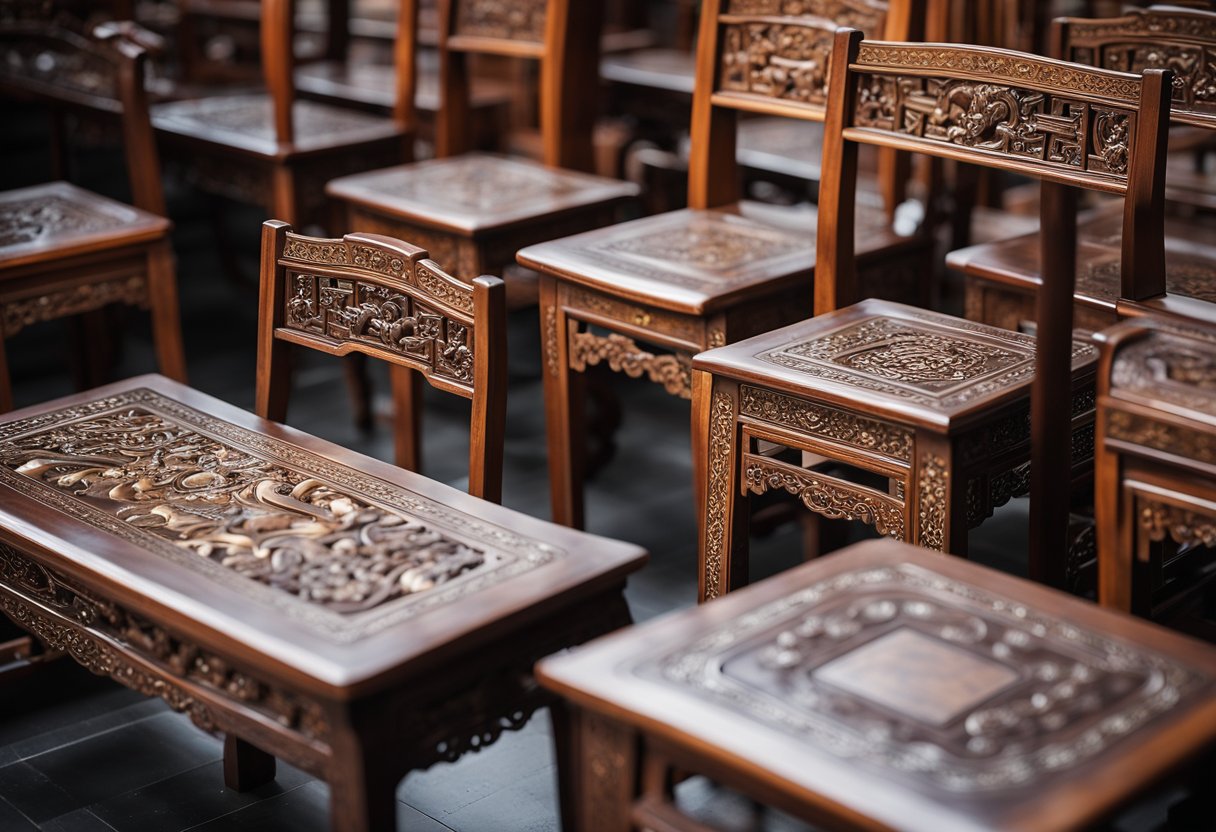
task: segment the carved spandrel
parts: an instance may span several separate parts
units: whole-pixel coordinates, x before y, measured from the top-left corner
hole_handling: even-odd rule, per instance
[[[84,234],[120,228],[125,224],[121,217],[94,210],[88,206],[59,196],[49,195],[31,199],[0,202],[0,247],[5,247],[46,242],[62,236]]]
[[[1180,701],[1212,684],[1204,673],[1007,599],[911,565],[851,570],[804,588],[719,625],[688,647],[638,663],[636,673],[687,689],[853,764],[950,794],[974,794],[1023,789],[1081,765],[1168,714]],[[926,654],[931,663],[903,653],[898,665],[878,666],[893,637]],[[844,686],[841,662],[857,665]],[[920,702],[917,691],[933,699]],[[891,684],[898,669],[900,685]]]
[[[306,274],[290,274],[291,291],[286,300],[285,323],[288,328],[323,337],[335,343],[352,342],[377,347],[410,359],[429,373],[470,385],[473,380],[472,326],[448,317],[395,288],[363,280],[350,280]],[[448,288],[448,284],[421,264],[414,272],[415,280],[423,270],[426,274],[418,282],[432,291]],[[451,294],[457,299],[472,298],[453,288]]]
[[[927,141],[976,149],[1013,157],[1030,163],[1054,165],[1125,179],[1128,171],[1129,142],[1137,114],[1132,109],[1099,106],[1060,94],[1038,92],[1012,85],[966,80],[873,74],[859,74],[854,125],[901,134]]]
[[[546,14],[548,0],[456,0],[456,33],[463,35],[539,43],[544,41]]]
[[[749,454],[744,457],[743,483],[752,494],[763,494],[771,490],[783,490],[799,499],[807,509],[828,518],[862,522],[875,528],[879,533],[901,540],[905,539],[905,508],[901,501],[866,488],[809,471],[801,470]]]
[[[521,536],[295,446],[202,414],[148,390],[138,390],[0,426],[0,484],[35,497],[43,504],[224,586],[238,597],[272,607],[319,634],[339,642],[357,639],[538,567],[565,554],[550,545]]]

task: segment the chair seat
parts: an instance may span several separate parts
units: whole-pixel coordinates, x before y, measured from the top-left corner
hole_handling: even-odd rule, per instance
[[[66,182],[53,182],[26,188],[0,192],[0,267],[11,267],[59,259],[87,251],[125,247],[161,238],[169,231],[171,224],[167,219],[83,189]]]
[[[570,211],[609,204],[632,198],[639,192],[636,185],[609,178],[551,168],[537,162],[491,154],[471,153],[448,158],[430,160],[341,177],[329,182],[325,191],[331,196],[392,218],[471,237],[544,220]]]
[[[659,779],[635,777],[657,761],[712,780],[828,829],[896,829],[912,832],[1019,830],[1050,832],[1090,828],[1216,740],[1216,692],[1211,681],[1216,652],[1206,644],[988,568],[893,541],[869,541],[793,569],[708,604],[638,625],[538,664],[537,678],[577,709],[582,770],[583,797],[597,799],[596,816],[632,818],[642,828],[694,829],[645,811],[655,804],[633,800],[639,786],[652,800],[661,799]]]
[[[1088,306],[1113,312],[1118,298],[1121,268],[1121,206],[1110,206],[1093,212],[1078,223],[1076,301]],[[1167,288],[1170,293],[1216,302],[1216,218],[1199,215],[1192,218],[1172,216],[1166,218],[1166,258]],[[949,267],[971,275],[1020,287],[1029,292],[1040,284],[1041,241],[1038,231],[996,242],[973,246],[950,253],[947,260]]]
[[[718,376],[761,384],[768,388],[852,408],[895,421],[949,430],[974,414],[981,414],[1006,401],[1028,396],[1034,377],[1035,343],[1034,337],[896,303],[873,299],[696,356],[692,366]],[[1072,365],[1074,373],[1097,362],[1097,349],[1079,339],[1073,344]]]
[[[725,306],[743,296],[754,298],[769,289],[775,293],[809,279],[814,267],[817,211],[811,206],[788,208],[752,202],[742,202],[716,210],[681,210],[648,217],[525,248],[517,256],[522,265],[606,292],[624,294],[655,306],[693,314],[704,314]],[[859,255],[915,242],[894,234],[883,212],[858,206]]]
[[[236,655],[259,673],[341,699],[343,691],[374,689],[418,658],[433,672],[438,653],[448,660],[504,629],[523,627],[564,603],[618,586],[642,561],[641,550],[542,522],[252,415],[159,376],[144,376],[13,414],[0,424],[0,525],[21,540],[21,550],[49,552],[43,563],[156,620],[171,611],[177,627],[213,651]]]
[[[276,140],[272,99],[267,93],[227,95],[158,104],[152,108],[152,123],[157,131],[193,141],[242,150],[256,155],[271,158],[343,148],[362,143],[388,139],[403,133],[392,119],[355,110],[312,101],[296,101],[294,107],[295,143],[289,147],[280,149]]]
[[[1146,329],[1140,337],[1129,340],[1119,347],[1112,362],[1109,397],[1139,405],[1157,412],[1165,411],[1216,429],[1216,340],[1211,333],[1195,329],[1173,331],[1166,326],[1154,326]],[[1149,432],[1144,437],[1146,441],[1160,441],[1162,434]]]
[[[395,106],[395,68],[390,64],[358,63],[339,61],[320,61],[299,66],[295,73],[296,88],[300,92],[317,97],[359,104],[389,111]],[[488,79],[477,79],[472,83],[471,104],[475,109],[490,108],[509,105],[512,99],[512,90],[509,84]],[[439,110],[440,87],[437,71],[433,69],[420,71],[417,78],[415,96],[415,109],[432,114]]]
[[[601,61],[600,74],[602,79],[608,82],[642,87],[691,96],[694,90],[695,56],[690,50],[656,49],[645,49],[619,54],[608,55]]]

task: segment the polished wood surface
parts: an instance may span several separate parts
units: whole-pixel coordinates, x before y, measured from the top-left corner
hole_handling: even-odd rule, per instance
[[[824,829],[1063,831],[1088,827],[1199,755],[1216,741],[1216,654],[1212,647],[1010,576],[893,542],[867,542],[783,574],[709,605],[652,621],[538,665],[539,680],[566,700],[557,735],[568,830],[616,830],[639,826],[686,831],[703,828],[681,814],[666,787],[674,770],[703,775]]]

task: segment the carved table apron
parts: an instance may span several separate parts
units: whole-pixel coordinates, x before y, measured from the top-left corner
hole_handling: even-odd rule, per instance
[[[626,574],[642,564],[641,550],[537,521],[256,417],[160,377],[149,375],[13,414],[0,423],[0,610],[53,649],[142,693],[160,697],[207,731],[225,732],[331,782],[335,829],[390,828],[394,785],[406,772],[487,744],[505,729],[520,727],[543,701],[530,677],[537,658],[627,623],[621,591]]]

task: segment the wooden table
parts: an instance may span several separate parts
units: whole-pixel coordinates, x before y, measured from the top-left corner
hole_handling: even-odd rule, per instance
[[[567,830],[702,829],[679,813],[667,797],[672,768],[701,775],[827,829],[894,829],[929,832],[1074,829],[1103,818],[1216,741],[1216,649],[999,572],[890,541],[865,542],[714,601],[617,634],[537,666],[540,683],[569,700],[558,723]]]
[[[254,416],[159,376],[145,376],[11,414],[0,422],[0,612],[92,671],[165,701],[207,731],[227,733],[225,772],[229,786],[248,789],[274,776],[273,753],[330,783],[335,830],[393,829],[395,784],[407,772],[481,747],[522,724],[546,701],[531,678],[536,659],[628,623],[622,584],[645,558],[638,548],[553,526]]]

